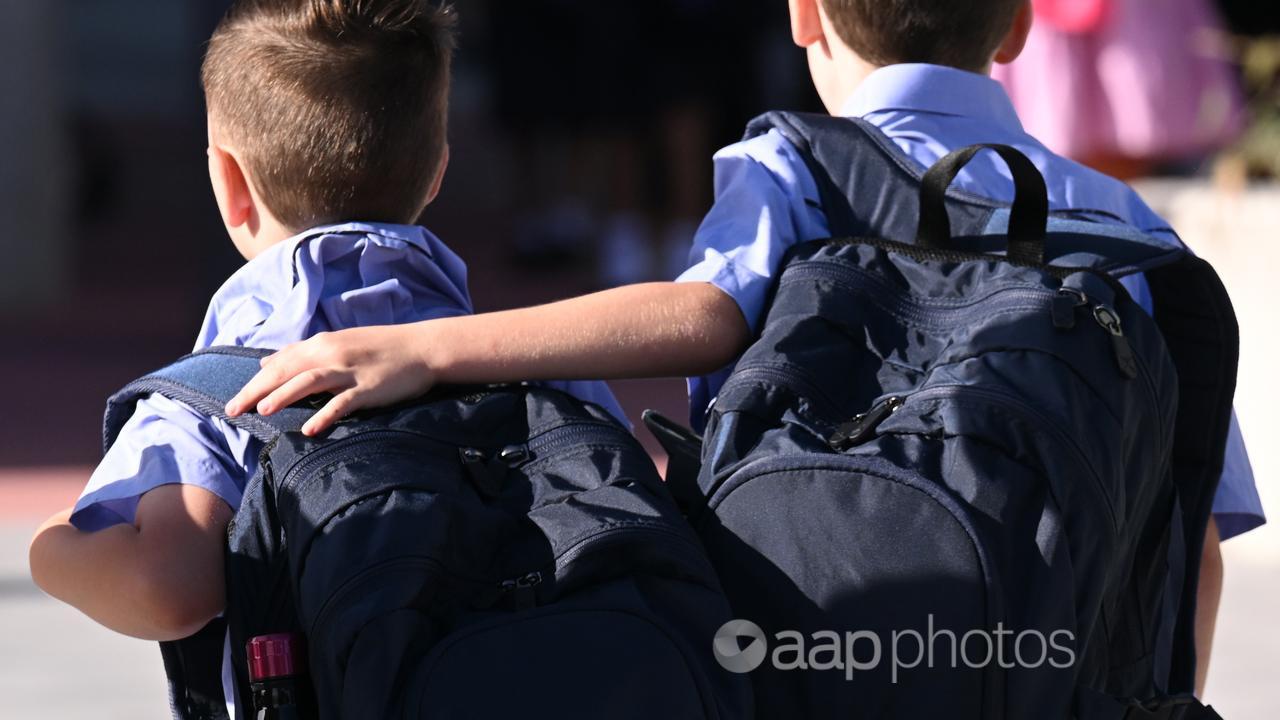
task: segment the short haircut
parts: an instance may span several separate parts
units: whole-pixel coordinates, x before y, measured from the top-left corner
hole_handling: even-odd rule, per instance
[[[1018,10],[1030,0],[822,0],[824,8],[841,39],[864,60],[876,65],[907,63],[928,63],[975,71],[985,68],[1011,27]]]
[[[283,224],[296,232],[328,221],[355,220],[412,223],[423,208],[445,153],[451,60],[454,48],[454,14],[449,6],[432,0],[237,0],[211,38],[201,74],[213,130],[241,154],[241,160],[267,208]]]

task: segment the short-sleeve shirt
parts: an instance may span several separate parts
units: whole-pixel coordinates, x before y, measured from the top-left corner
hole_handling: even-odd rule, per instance
[[[907,64],[882,67],[867,77],[842,109],[840,116],[862,118],[877,127],[924,170],[957,148],[980,143],[1009,144],[1027,155],[1046,178],[1052,210],[1084,212],[1105,221],[1121,222],[1172,244],[1182,244],[1171,228],[1126,184],[1057,155],[1024,131],[1005,89],[987,76],[935,65]],[[715,157],[715,202],[695,236],[689,269],[678,280],[711,283],[735,299],[750,327],[758,330],[771,284],[788,249],[797,243],[829,237],[828,221],[822,211],[816,182],[796,148],[776,130],[722,149]],[[1237,422],[1233,416],[1222,478],[1213,509],[1223,539],[1251,530],[1265,522],[1252,471]],[[1014,197],[1014,185],[1007,169],[993,153],[984,153],[970,163],[955,182],[959,189],[1009,203]],[[692,422],[701,429],[707,409],[733,366],[710,375],[688,379]],[[1137,276],[1124,280],[1136,300],[1151,312],[1151,294],[1143,277]]]
[[[388,325],[471,314],[465,263],[434,235],[421,227],[354,223],[314,229],[271,247],[235,273],[213,297],[195,348],[228,345],[276,349],[319,333],[361,326]],[[246,433],[220,420],[202,415],[181,403],[154,395],[143,399],[94,473],[75,508],[71,522],[87,532],[123,522],[132,522],[140,496],[156,486],[179,483],[201,486],[238,508],[246,481],[254,473],[261,446]],[[625,422],[625,415],[606,385],[599,382],[548,383],[587,401],[597,403]]]

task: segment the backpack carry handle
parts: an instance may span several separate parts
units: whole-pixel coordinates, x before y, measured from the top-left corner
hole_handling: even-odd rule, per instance
[[[1012,261],[1043,265],[1049,208],[1047,186],[1040,172],[1026,155],[1007,145],[983,144],[970,146],[951,153],[937,162],[922,178],[920,220],[916,242],[919,246],[940,250],[948,249],[952,241],[951,224],[946,203],[946,192],[962,170],[982,150],[993,150],[1004,160],[1011,172],[1016,192],[1009,223],[1007,257]]]

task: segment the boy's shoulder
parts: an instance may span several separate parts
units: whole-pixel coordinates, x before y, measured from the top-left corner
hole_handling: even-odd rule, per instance
[[[814,171],[842,137],[846,143],[860,142],[867,152],[853,153],[841,147],[840,162],[849,163],[853,157],[876,157],[918,175],[948,152],[980,141],[976,137],[959,144],[935,135],[922,139],[910,122],[874,123],[864,119],[791,113],[770,113],[752,121],[745,138],[716,152],[717,192],[752,176],[777,183],[785,194],[810,205],[821,201]],[[1094,215],[1098,220],[1125,223],[1145,232],[1177,239],[1169,223],[1157,214],[1132,187],[1122,181],[1056,153],[1028,133],[991,139],[1011,145],[1028,156],[1045,177],[1054,211]],[[976,194],[1009,201],[1012,187],[1007,179],[987,173],[965,173],[960,180],[961,186]],[[820,152],[810,150],[816,144]]]
[[[800,149],[790,141],[778,129],[772,129],[767,132],[750,135],[717,151],[712,158],[717,168],[741,164],[753,164],[779,177],[792,178],[796,176],[796,168],[804,166],[805,161]]]

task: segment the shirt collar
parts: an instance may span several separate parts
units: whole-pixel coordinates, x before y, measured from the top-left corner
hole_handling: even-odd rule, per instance
[[[347,234],[358,234],[401,241],[417,248],[431,257],[432,253],[425,229],[419,226],[403,225],[385,223],[348,222],[337,224],[317,226],[294,236],[280,244],[290,248],[289,253],[296,252],[299,246],[308,240],[324,235]]]
[[[212,298],[197,344],[197,349],[214,345],[248,345],[258,347],[279,347],[317,332],[361,325],[387,325],[471,312],[464,262],[425,228],[377,223],[343,223],[312,228],[270,247],[236,271]]]
[[[1007,130],[1024,132],[1012,102],[1003,87],[990,77],[949,67],[925,64],[899,64],[880,68],[867,77],[843,106],[841,116],[862,117],[880,111],[907,111],[969,117],[993,123]]]

